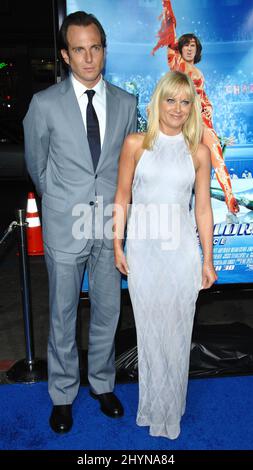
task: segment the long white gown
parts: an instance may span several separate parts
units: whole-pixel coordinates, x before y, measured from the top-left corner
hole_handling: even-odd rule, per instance
[[[139,390],[139,403],[137,417],[137,425],[150,427],[150,436],[162,436],[172,439],[177,438],[180,432],[180,421],[185,409],[192,328],[196,301],[201,285],[201,260],[194,220],[189,208],[195,177],[194,165],[182,133],[175,136],[166,136],[161,131],[152,151],[145,150],[138,163],[135,172],[132,191],[132,208],[128,223],[127,238],[127,258],[129,269],[128,283],[136,324],[138,352]]]

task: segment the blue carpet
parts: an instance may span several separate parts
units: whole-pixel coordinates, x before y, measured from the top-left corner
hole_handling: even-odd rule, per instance
[[[77,398],[73,406],[74,425],[70,433],[63,435],[57,435],[49,428],[48,420],[51,410],[51,404],[47,390],[47,383],[0,385],[0,449],[4,450],[43,450],[47,449],[90,450],[220,450],[242,450],[253,449],[253,377],[249,376],[237,377],[190,380],[188,392],[186,413],[182,420],[181,435],[177,440],[172,441],[165,438],[149,437],[148,428],[137,427],[135,423],[138,395],[138,384],[134,383],[116,386],[116,393],[125,406],[125,414],[123,418],[114,420],[106,417],[99,410],[99,404],[89,396],[87,387],[81,387]]]

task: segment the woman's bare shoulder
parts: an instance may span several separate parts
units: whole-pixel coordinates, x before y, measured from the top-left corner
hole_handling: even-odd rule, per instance
[[[140,146],[141,146],[144,139],[145,135],[144,133],[133,133],[131,134],[130,134],[126,137],[125,142],[127,145],[138,148]]]

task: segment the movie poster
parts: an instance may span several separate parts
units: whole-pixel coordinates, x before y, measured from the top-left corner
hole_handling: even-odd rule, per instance
[[[139,109],[138,120],[139,130],[144,130],[146,125],[146,109],[152,92],[161,76],[169,70],[167,55],[166,34],[158,36],[158,32],[163,33],[162,22],[165,18],[164,5],[170,3],[175,19],[175,30],[177,38],[186,33],[194,33],[202,44],[202,59],[196,66],[201,71],[204,81],[202,85],[212,107],[212,125],[219,139],[229,176],[229,183],[240,210],[237,214],[229,211],[225,199],[225,193],[212,170],[211,191],[214,219],[214,261],[218,276],[218,283],[244,283],[253,282],[253,4],[247,0],[196,0],[172,0],[168,2],[159,0],[70,0],[67,3],[67,14],[77,10],[83,10],[96,15],[103,25],[106,32],[108,41],[105,76],[108,80],[137,96]],[[159,41],[166,42],[154,52],[153,56],[151,52]]]

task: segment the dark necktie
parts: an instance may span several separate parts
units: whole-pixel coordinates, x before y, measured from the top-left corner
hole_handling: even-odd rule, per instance
[[[88,97],[88,102],[86,112],[87,136],[89,144],[91,154],[93,162],[94,170],[96,170],[101,151],[99,123],[92,101],[95,91],[93,90],[88,90],[84,93],[86,93]]]

